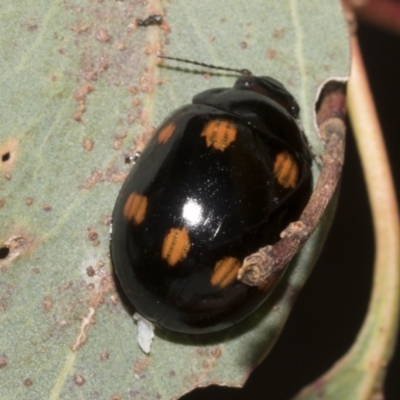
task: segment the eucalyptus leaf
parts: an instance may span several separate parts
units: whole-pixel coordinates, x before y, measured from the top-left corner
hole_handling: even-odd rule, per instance
[[[156,331],[150,355],[145,355],[137,345],[137,328],[116,287],[109,255],[110,217],[117,194],[130,166],[125,160],[143,147],[155,127],[177,107],[189,102],[196,93],[214,87],[232,86],[237,76],[229,73],[211,73],[205,69],[164,61],[160,67],[157,52],[219,65],[249,69],[256,75],[270,75],[281,81],[297,98],[302,108],[302,122],[316,156],[323,150],[314,125],[314,102],[321,84],[331,77],[345,77],[348,73],[347,30],[338,1],[260,0],[245,1],[237,0],[212,1],[174,0],[168,2],[70,0],[5,1],[0,10],[0,122],[0,399],[59,399],[126,398],[165,399],[176,398],[196,387],[214,383],[235,386],[242,385],[252,370],[270,350],[288,315],[296,293],[300,290],[322,246],[332,210],[288,270],[273,294],[259,310],[232,329],[201,338]],[[139,27],[136,21],[152,14],[162,14],[163,24]]]

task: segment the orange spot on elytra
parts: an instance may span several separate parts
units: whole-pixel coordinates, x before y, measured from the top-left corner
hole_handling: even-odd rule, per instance
[[[181,229],[177,228],[171,228],[168,232],[164,239],[162,250],[162,258],[165,259],[170,266],[173,266],[179,262],[186,258],[186,257],[191,245],[188,231],[185,227]]]
[[[208,147],[213,146],[216,150],[224,151],[231,143],[235,141],[237,132],[237,128],[235,124],[228,120],[216,119],[207,123],[200,136],[206,138],[206,143]]]
[[[221,260],[217,262],[214,268],[214,271],[211,277],[211,284],[214,286],[219,286],[220,288],[224,288],[236,280],[237,274],[239,269],[241,265],[240,261],[236,258],[232,257],[226,257]]]
[[[144,220],[146,213],[147,206],[148,202],[147,197],[133,192],[129,196],[124,206],[124,210],[123,212],[125,217],[134,223],[138,225]]]
[[[299,168],[297,163],[293,155],[286,151],[281,151],[283,152],[277,154],[274,164],[274,173],[275,177],[280,185],[281,185],[286,189],[290,187],[294,188],[298,182],[299,172]]]
[[[158,135],[158,142],[161,144],[163,144],[167,142],[173,133],[176,127],[177,126],[173,123],[170,123],[162,129],[161,130]]]

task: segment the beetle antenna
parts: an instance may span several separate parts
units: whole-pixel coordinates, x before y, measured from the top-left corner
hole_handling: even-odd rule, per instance
[[[251,76],[253,75],[249,70],[245,69],[239,69],[224,67],[207,64],[191,60],[174,57],[165,56],[157,54],[157,57],[164,59],[173,60],[181,62],[187,63],[204,67],[214,69],[228,71],[234,72],[238,73],[242,75]]]

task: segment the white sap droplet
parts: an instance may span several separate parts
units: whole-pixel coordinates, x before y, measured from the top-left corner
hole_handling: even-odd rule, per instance
[[[134,320],[137,321],[138,329],[138,343],[140,347],[144,353],[149,354],[151,349],[152,340],[154,336],[154,325],[149,321],[144,318],[136,312],[133,316]]]

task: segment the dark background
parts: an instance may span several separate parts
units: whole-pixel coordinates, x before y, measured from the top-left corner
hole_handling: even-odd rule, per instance
[[[215,386],[196,390],[181,398],[185,400],[230,400],[257,399],[287,400],[294,396],[300,389],[317,378],[331,367],[333,363],[345,353],[351,345],[363,321],[366,312],[371,288],[374,247],[372,225],[362,172],[352,133],[349,128],[346,153],[346,160],[342,181],[340,198],[335,219],[322,254],[313,272],[298,298],[283,332],[271,353],[253,373],[243,389],[224,388]],[[400,135],[400,37],[365,24],[359,24],[359,39],[388,150],[396,184],[396,189],[399,197],[400,174],[399,151]],[[389,371],[385,386],[386,400],[400,400],[400,348],[389,366]]]

